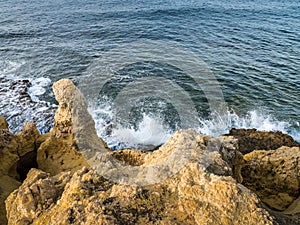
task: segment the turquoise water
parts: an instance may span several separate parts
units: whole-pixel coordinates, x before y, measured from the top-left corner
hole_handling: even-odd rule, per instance
[[[295,139],[300,140],[299,116],[300,112],[300,2],[296,0],[252,1],[235,0],[223,1],[183,1],[179,0],[165,1],[122,1],[118,0],[98,1],[64,1],[60,0],[43,2],[35,1],[1,0],[0,5],[0,77],[10,81],[21,79],[29,79],[33,85],[29,91],[34,101],[46,101],[50,105],[56,103],[51,92],[51,84],[61,78],[70,78],[80,86],[82,77],[87,75],[90,67],[96,61],[101,64],[101,57],[113,50],[136,42],[159,41],[159,43],[171,43],[179,46],[194,54],[202,60],[214,74],[221,88],[228,110],[212,120],[204,94],[193,83],[190,79],[181,79],[181,73],[188,75],[189,71],[182,71],[163,65],[152,63],[141,68],[139,62],[117,72],[119,77],[134,77],[135,72],[147,76],[162,70],[162,76],[177,83],[192,87],[184,89],[192,98],[198,111],[199,124],[190,124],[204,134],[217,134],[226,132],[232,127],[253,127],[263,130],[279,130],[292,135]],[[131,121],[133,125],[125,127],[112,122],[112,100],[99,104],[103,108],[92,111],[97,123],[98,133],[114,146],[118,146],[118,141],[124,143],[131,141],[125,133],[131,130],[138,139],[143,139],[149,132],[166,137],[181,126],[174,108],[161,99],[149,98],[140,101],[133,110]],[[17,102],[10,104],[0,104],[0,113],[9,118],[12,130],[17,131],[22,127],[22,121],[33,120],[32,116],[25,113],[13,114]],[[15,93],[6,90],[6,94],[1,93],[2,102]],[[154,138],[147,140],[147,144],[157,144],[163,140]],[[46,131],[48,127],[38,121],[39,130]],[[106,94],[110,95],[118,90],[114,85]],[[148,124],[155,124],[158,130],[151,130]],[[166,105],[159,108],[157,103]],[[90,102],[94,107],[96,102]],[[14,120],[17,115],[20,119]],[[145,52],[150,51],[146,47]],[[40,116],[43,120],[43,112]]]

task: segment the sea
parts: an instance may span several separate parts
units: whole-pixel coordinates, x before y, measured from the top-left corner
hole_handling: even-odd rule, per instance
[[[112,149],[132,147],[144,148],[161,145],[178,129],[194,128],[200,133],[215,136],[228,133],[231,128],[253,128],[266,131],[281,131],[292,136],[296,141],[300,142],[300,0],[294,0],[157,0],[145,1],[129,0],[51,0],[47,1],[27,0],[0,0],[0,115],[5,116],[9,122],[10,130],[15,133],[21,130],[25,122],[36,122],[40,132],[45,133],[51,129],[57,104],[52,91],[52,84],[62,78],[70,78],[84,94],[89,105],[89,111],[94,118],[98,135],[105,140]]]

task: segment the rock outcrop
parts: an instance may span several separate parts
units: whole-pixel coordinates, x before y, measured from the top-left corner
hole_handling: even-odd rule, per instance
[[[9,194],[20,185],[22,180],[26,179],[26,175],[31,168],[36,167],[36,153],[38,144],[39,134],[36,127],[34,123],[28,123],[24,126],[23,130],[15,135],[9,132],[7,123],[5,119],[0,118],[0,122],[1,126],[0,131],[0,220],[6,222],[6,214],[4,205],[4,201]]]
[[[200,163],[202,159],[193,158],[193,162],[188,163],[178,174],[158,184],[144,187],[116,184],[99,175],[94,171],[85,168],[72,174],[68,171],[52,177],[41,171],[32,170],[21,187],[10,195],[6,202],[9,224],[98,224],[207,224],[279,224],[274,216],[264,208],[256,195],[229,176],[222,176],[206,172]]]
[[[74,97],[79,91],[71,81],[67,79],[63,79],[53,84],[53,90],[56,98],[59,103],[59,107],[57,110],[54,118],[55,120],[53,128],[43,142],[39,148],[37,152],[37,159],[38,167],[44,171],[50,173],[51,175],[55,175],[63,171],[70,171],[74,172],[84,166],[88,167],[89,166],[83,156],[78,151],[76,143],[74,142],[73,123],[72,118],[72,113],[74,101]]]
[[[245,163],[242,168],[243,184],[255,192],[261,198],[264,203],[277,210],[284,210],[294,201],[300,196],[300,151],[299,147],[295,147],[291,148],[287,147],[282,147],[276,150],[257,150],[247,154],[244,157]]]
[[[228,136],[232,136],[238,140],[239,151],[244,154],[250,153],[254,150],[274,150],[280,148],[281,146],[294,147],[300,147],[298,143],[294,141],[292,137],[279,131],[275,132],[257,131],[259,130],[253,129],[231,129],[228,135]]]
[[[297,205],[299,201],[299,148],[280,147],[283,145],[294,145],[288,136],[276,137],[277,133],[261,133],[245,131],[232,131],[232,136],[210,137],[199,134],[193,130],[179,130],[163,145],[153,152],[130,149],[115,151],[109,150],[103,140],[97,136],[94,122],[87,111],[87,105],[83,96],[70,80],[63,79],[53,85],[54,93],[59,104],[53,128],[49,133],[40,135],[33,124],[26,125],[21,133],[14,135],[7,130],[7,124],[0,116],[0,183],[1,189],[0,202],[12,191],[5,203],[9,225],[30,224],[151,224],[220,224],[224,225],[244,224],[278,224],[283,225],[300,224],[300,210]],[[20,172],[29,160],[33,166],[34,160],[38,169],[31,169],[27,175],[28,165],[24,173],[27,177],[21,185]],[[273,209],[286,211],[279,213]]]

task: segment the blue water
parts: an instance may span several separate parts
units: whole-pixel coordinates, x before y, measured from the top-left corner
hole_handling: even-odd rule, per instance
[[[254,0],[250,1],[238,0],[186,1],[180,0],[124,1],[118,0],[98,1],[94,0],[80,1],[65,1],[61,0],[45,1],[0,0],[0,77],[8,80],[29,79],[33,84],[31,94],[34,99],[55,104],[51,88],[51,84],[61,78],[71,78],[76,84],[80,84],[82,76],[86,74],[93,62],[112,50],[124,45],[137,42],[156,41],[176,44],[190,51],[206,63],[218,81],[228,107],[226,114],[220,115],[220,121],[212,121],[207,113],[199,114],[199,131],[211,134],[226,132],[232,127],[254,127],[264,130],[280,130],[291,135],[300,141],[300,2],[296,0],[268,0],[264,1]],[[13,119],[14,105],[7,106],[0,103],[0,114]],[[103,119],[100,114],[95,113],[99,134],[105,136],[101,126]],[[18,131],[23,124],[11,124],[11,130]],[[12,93],[0,94],[0,99],[8,98]],[[30,120],[31,115],[17,115],[25,118]],[[33,82],[38,78],[43,82]],[[136,135],[147,135],[141,132]]]

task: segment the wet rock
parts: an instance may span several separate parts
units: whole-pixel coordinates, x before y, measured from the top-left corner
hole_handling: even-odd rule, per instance
[[[255,129],[235,129],[235,128],[230,130],[230,132],[227,136],[232,136],[238,139],[239,150],[244,154],[246,154],[254,150],[274,150],[282,146],[295,147],[299,147],[299,144],[293,140],[293,138],[288,135],[278,131],[276,132],[272,132],[258,131]]]
[[[56,107],[45,102],[36,102],[32,100],[28,93],[28,89],[32,84],[27,80],[23,80],[13,81],[0,78],[0,91],[1,111],[1,115],[7,119],[11,133],[16,133],[20,131],[26,122],[35,122],[38,128],[41,133],[45,133],[49,131],[53,124],[53,116],[55,112]]]
[[[300,196],[299,189],[300,191],[300,151],[299,147],[295,147],[291,148],[287,147],[281,147],[275,150],[257,150],[245,155],[244,156],[245,163],[242,168],[243,184],[255,192],[262,200],[265,203],[272,208],[278,210],[284,210],[294,201]]]

